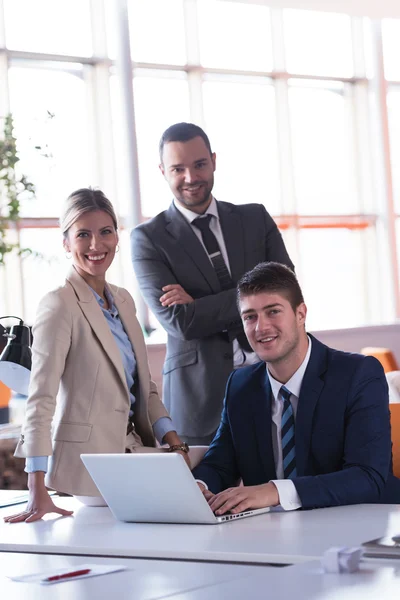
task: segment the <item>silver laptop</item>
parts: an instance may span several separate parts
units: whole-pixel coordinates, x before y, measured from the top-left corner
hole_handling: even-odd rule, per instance
[[[92,478],[117,520],[132,522],[212,524],[220,523],[268,512],[269,508],[250,510],[236,514],[228,514],[218,517],[213,513],[181,455],[170,453],[150,453],[146,454],[82,454],[81,458]]]

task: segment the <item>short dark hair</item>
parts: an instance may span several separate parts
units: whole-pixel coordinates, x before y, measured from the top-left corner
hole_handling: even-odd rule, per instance
[[[294,312],[299,305],[304,302],[303,294],[295,274],[290,268],[283,264],[275,262],[264,262],[258,264],[250,271],[244,274],[237,284],[237,301],[239,305],[241,297],[267,292],[270,293],[279,293],[288,300]]]
[[[163,151],[165,143],[174,142],[186,142],[191,140],[196,137],[201,137],[205,143],[205,144],[211,155],[212,153],[210,142],[208,137],[202,128],[192,123],[181,122],[173,125],[166,129],[162,135],[159,144],[159,152],[161,164],[163,161]]]

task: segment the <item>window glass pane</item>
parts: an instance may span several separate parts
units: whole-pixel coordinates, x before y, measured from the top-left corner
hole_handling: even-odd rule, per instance
[[[272,57],[269,10],[267,7],[235,2],[222,2],[218,0],[202,0],[197,3],[198,9],[201,62],[206,67],[258,71],[272,71]]]
[[[299,254],[301,258],[301,269],[300,278],[306,304],[308,308],[307,323],[308,330],[354,327],[366,324],[368,320],[368,296],[365,285],[365,267],[367,259],[363,242],[363,233],[359,231],[350,231],[345,229],[299,230]]]
[[[391,149],[391,162],[393,183],[395,204],[395,209],[397,213],[400,213],[400,89],[393,88],[389,90],[387,97],[389,122],[390,143]]]
[[[289,99],[297,208],[298,214],[348,214],[360,212],[357,195],[354,189],[355,170],[351,142],[352,137],[351,132],[350,102],[342,93],[343,89],[332,90],[291,86],[289,90]]]
[[[216,81],[209,78],[203,85],[204,112],[207,132],[210,138],[212,149],[217,153],[217,162],[215,194],[218,199],[238,204],[253,202],[264,204],[269,212],[275,214],[281,212],[277,148],[275,97],[273,87],[258,79],[250,83],[234,81]],[[245,111],[242,107],[248,107]]]
[[[143,62],[182,65],[186,63],[186,56],[184,22],[183,4],[182,0],[130,0],[128,5],[129,11],[130,38],[132,59],[137,62]],[[109,45],[112,52],[113,43]]]
[[[25,320],[29,325],[34,324],[37,307],[42,297],[47,293],[63,283],[66,274],[68,269],[71,265],[71,260],[67,260],[62,243],[62,232],[58,229],[25,229],[21,230],[21,246],[32,250],[33,254],[22,261],[24,289]]]
[[[354,71],[353,66],[351,28],[351,18],[345,15],[288,9],[284,11],[284,28],[287,68],[290,73],[300,73],[312,75],[351,77]]]
[[[90,184],[88,141],[85,89],[81,67],[77,65],[67,73],[54,70],[12,67],[9,72],[11,109],[14,117],[18,149],[21,160],[19,164],[21,171],[28,176],[36,186],[37,197],[34,201],[28,200],[22,204],[22,216],[59,216],[61,203],[73,190]],[[36,145],[42,146],[43,152],[35,150]],[[42,153],[51,154],[47,159]]]
[[[12,49],[53,54],[58,54],[82,56],[91,56],[92,52],[91,22],[90,13],[90,0],[70,0],[66,1],[44,0],[37,1],[29,0],[4,0],[5,12],[5,20],[6,42],[8,48]]]
[[[383,19],[382,24],[383,46],[385,75],[388,80],[400,80],[400,63],[399,59],[400,53],[400,19]]]
[[[134,89],[135,116],[138,150],[142,212],[145,217],[151,217],[166,209],[173,198],[171,193],[158,168],[159,162],[158,146],[160,138],[165,129],[174,123],[190,120],[188,85],[185,75],[180,73],[137,70],[133,81]],[[113,117],[114,121],[117,177],[120,164],[124,164],[123,160],[118,160],[119,153],[123,150],[123,142],[120,138],[119,133],[125,125],[120,119],[118,109],[118,91],[116,87],[116,82],[113,78],[112,85]],[[122,216],[129,214],[129,199],[119,194],[119,211]]]
[[[396,221],[396,234],[397,254],[397,258],[399,270],[399,272],[398,276],[400,280],[400,218],[397,218]]]

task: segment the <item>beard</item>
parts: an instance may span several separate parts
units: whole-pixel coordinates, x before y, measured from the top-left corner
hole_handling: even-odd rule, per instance
[[[208,205],[213,187],[213,179],[210,181],[201,181],[196,183],[196,185],[203,185],[198,195],[191,196],[191,195],[185,193],[185,192],[181,187],[178,191],[177,200],[189,209],[192,207],[200,207],[204,205]],[[186,188],[195,187],[195,185],[191,186],[185,186]]]

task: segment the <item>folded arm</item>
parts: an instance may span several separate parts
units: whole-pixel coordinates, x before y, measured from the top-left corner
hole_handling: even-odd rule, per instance
[[[143,297],[164,328],[170,334],[188,340],[205,338],[238,325],[241,321],[236,304],[236,291],[233,289],[193,299],[184,304],[178,303],[163,306],[162,298],[168,291],[164,291],[165,286],[178,285],[179,283],[169,264],[164,259],[146,233],[140,228],[132,231],[131,239],[132,243],[132,255],[135,272]],[[184,290],[190,298],[188,290]]]

